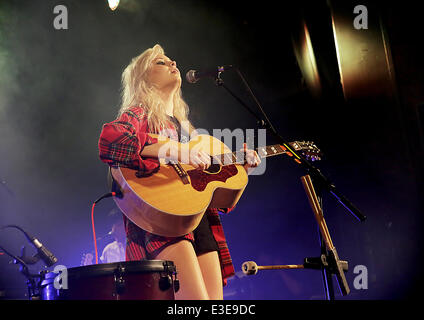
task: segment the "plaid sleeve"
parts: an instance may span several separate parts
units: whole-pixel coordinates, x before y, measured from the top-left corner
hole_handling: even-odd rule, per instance
[[[149,145],[157,142],[157,138],[153,138],[148,135],[147,120],[142,115],[130,110],[121,115],[118,119],[103,125],[99,140],[99,156],[102,161],[110,165],[118,165],[138,170],[143,174],[148,175],[157,171],[160,165],[158,159],[143,157],[140,154],[146,145]]]

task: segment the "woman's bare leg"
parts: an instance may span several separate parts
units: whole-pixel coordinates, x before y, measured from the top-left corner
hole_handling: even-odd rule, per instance
[[[178,242],[167,246],[155,257],[155,259],[173,261],[176,267],[177,277],[180,283],[180,287],[179,291],[175,293],[175,300],[208,300],[209,298],[208,294],[202,275],[199,263],[192,244],[187,240],[182,240]]]
[[[215,300],[223,300],[223,290],[221,268],[218,253],[217,251],[213,251],[197,256],[204,281],[210,299]]]

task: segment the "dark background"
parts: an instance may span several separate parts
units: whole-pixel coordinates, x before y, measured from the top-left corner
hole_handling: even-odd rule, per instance
[[[341,297],[335,281],[337,299],[398,299],[415,297],[417,287],[423,283],[420,268],[422,247],[423,97],[423,68],[418,9],[409,1],[397,6],[367,2],[371,24],[379,16],[387,33],[396,81],[392,96],[371,96],[348,100],[343,98],[329,10],[326,1],[300,2],[193,1],[189,0],[167,1],[123,1],[113,13],[104,1],[38,1],[1,1],[0,6],[0,225],[17,224],[38,237],[67,268],[79,266],[82,254],[93,250],[90,215],[91,203],[107,191],[106,166],[99,160],[97,144],[102,124],[114,119],[118,111],[121,73],[133,57],[157,43],[163,46],[167,55],[176,61],[181,72],[227,64],[238,65],[278,132],[287,140],[312,140],[324,151],[324,159],[315,165],[369,218],[364,222],[359,222],[329,195],[324,194],[324,212],[331,236],[341,259],[349,261],[349,271],[346,275],[352,294]],[[237,275],[224,288],[224,298],[232,299],[324,299],[321,272],[314,270],[261,271],[255,276],[243,277],[240,266],[244,261],[253,260],[260,265],[283,264],[301,264],[304,258],[320,255],[317,225],[300,181],[305,172],[286,157],[267,158],[265,175],[251,176],[247,188],[234,211],[222,219]],[[257,128],[256,121],[223,89],[206,79],[193,86],[183,81],[183,95],[191,109],[190,118],[195,126],[212,132],[212,128]],[[293,51],[292,36],[298,32],[302,17],[307,22],[323,86],[320,97],[313,97],[307,89]],[[0,288],[5,299],[26,299],[25,279],[9,256],[3,253],[0,257]],[[113,201],[108,199],[98,203],[95,213],[97,235],[110,231],[109,212],[114,209]],[[0,232],[0,245],[17,255],[22,245],[29,246],[21,233],[12,228]],[[253,104],[234,71],[223,74],[224,82],[253,108]],[[68,30],[55,30],[53,8],[60,3],[68,8]],[[366,266],[368,273],[368,290],[358,290],[353,287],[356,265]],[[42,269],[41,263],[31,268],[35,273]],[[350,11],[356,3],[344,4]],[[268,135],[269,144],[276,142]]]

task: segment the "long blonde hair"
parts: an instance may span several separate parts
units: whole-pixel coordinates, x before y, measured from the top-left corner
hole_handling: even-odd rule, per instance
[[[119,110],[118,117],[129,109],[134,106],[142,106],[146,113],[149,128],[153,132],[159,133],[163,129],[167,127],[168,118],[163,101],[160,97],[157,91],[147,80],[147,72],[156,56],[160,54],[164,54],[164,50],[158,43],[151,48],[147,49],[138,56],[133,58],[131,62],[125,69],[122,74],[122,87],[121,96],[122,102]],[[189,110],[188,106],[182,97],[181,87],[175,93],[173,97],[173,102],[174,106],[173,113],[174,117],[189,130],[190,135],[194,129],[188,118],[188,114]]]

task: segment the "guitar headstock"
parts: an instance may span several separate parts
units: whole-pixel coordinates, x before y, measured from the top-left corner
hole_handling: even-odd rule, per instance
[[[322,154],[321,150],[317,147],[313,141],[296,141],[288,143],[292,146],[292,147],[308,160],[312,161],[316,161],[321,160]]]

